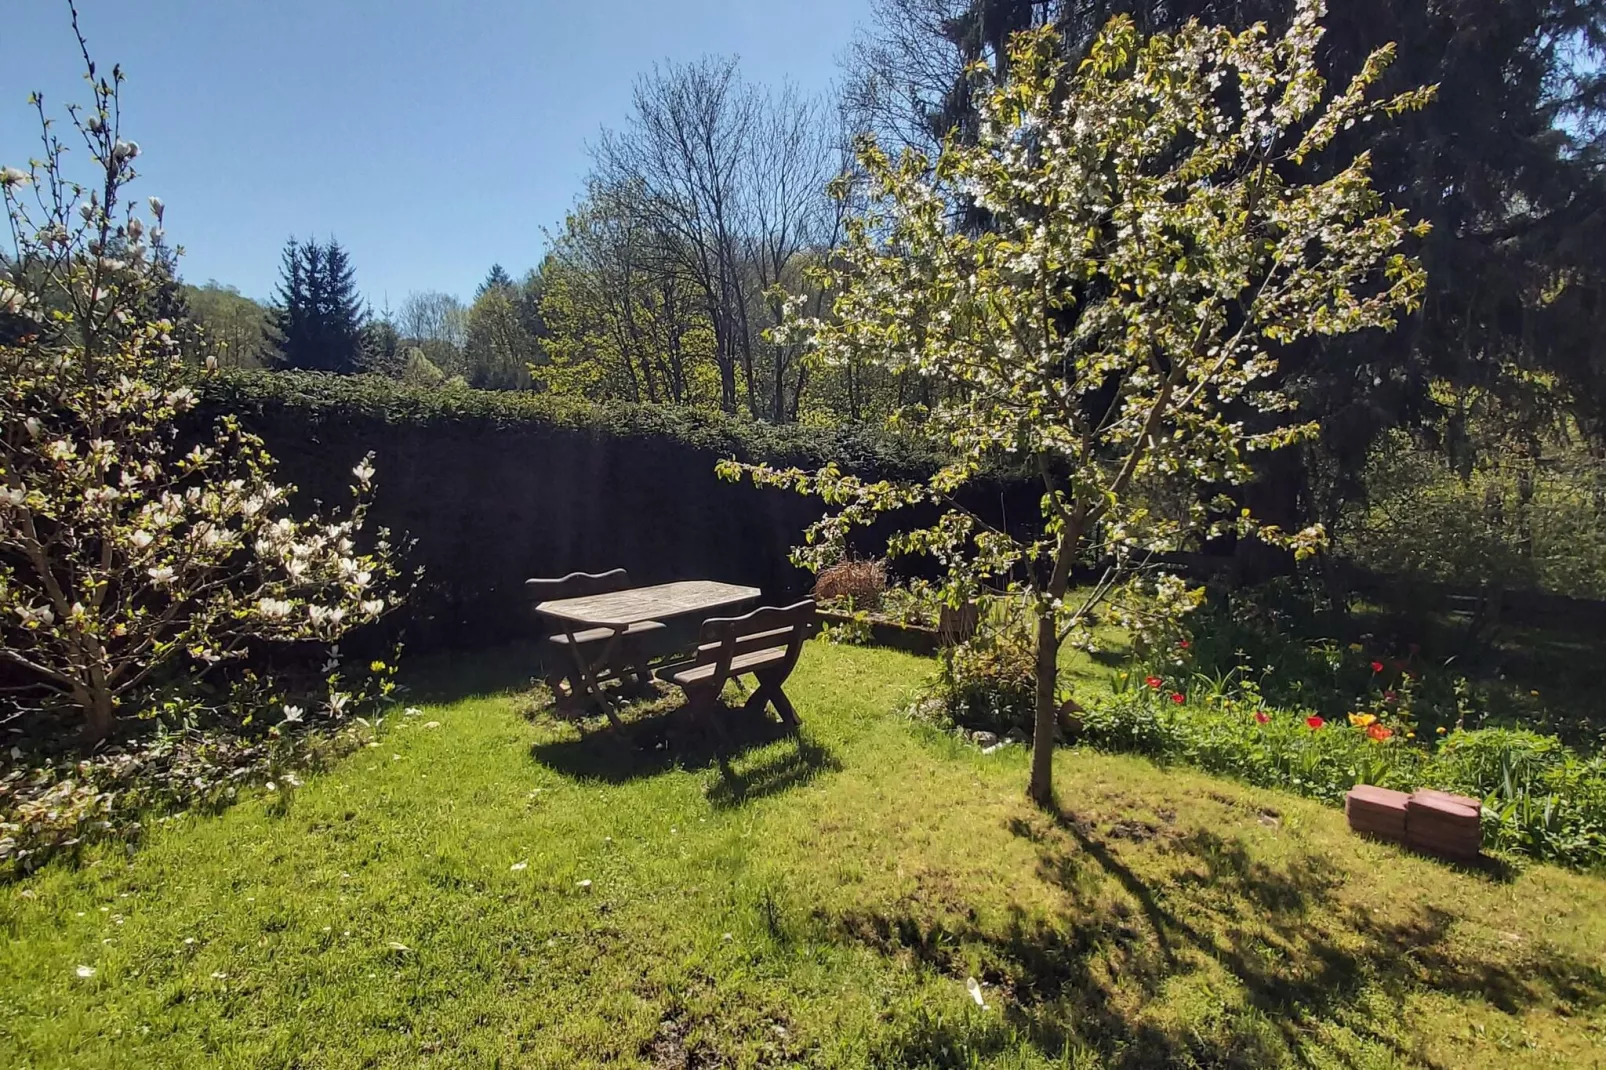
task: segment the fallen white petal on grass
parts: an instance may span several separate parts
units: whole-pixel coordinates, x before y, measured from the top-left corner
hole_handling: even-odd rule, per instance
[[[226,972],[220,971],[215,971],[210,975],[212,979],[219,980],[223,980],[227,979],[228,975]]]
[[[974,977],[967,978],[966,987],[971,997],[980,1008],[987,1009],[987,1005],[984,999],[980,984]]]
[[[409,952],[413,949],[398,941],[388,941],[387,945],[392,951],[403,952]]]
[[[425,723],[422,727],[426,729],[435,729],[441,727],[441,723],[438,721],[430,721]]]
[[[514,872],[519,872],[524,871],[527,867],[528,863],[524,861],[520,861],[511,865],[510,869]]]
[[[578,882],[577,885],[581,890],[589,890],[592,886],[593,882],[589,879],[583,879]]]
[[[96,968],[86,965],[78,965],[76,968],[76,976],[82,979],[88,979],[94,977],[96,973]]]

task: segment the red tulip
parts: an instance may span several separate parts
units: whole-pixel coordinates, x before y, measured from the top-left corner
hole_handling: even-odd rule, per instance
[[[1373,660],[1371,663],[1371,668],[1373,673],[1379,673],[1383,671],[1384,667],[1382,662]]]
[[[1181,693],[1172,693],[1171,700],[1174,704],[1181,704],[1185,703],[1186,699],[1185,695]]]
[[[1163,683],[1163,679],[1152,675],[1145,678],[1145,684],[1151,689],[1159,689]]]
[[[1191,648],[1191,641],[1184,639],[1177,644],[1180,648],[1185,650]]]
[[[1269,722],[1270,719],[1268,714],[1264,711],[1258,711],[1254,714],[1256,722],[1263,725]]]
[[[1313,730],[1319,729],[1324,726],[1326,722],[1322,717],[1313,715],[1306,719],[1307,726]]]

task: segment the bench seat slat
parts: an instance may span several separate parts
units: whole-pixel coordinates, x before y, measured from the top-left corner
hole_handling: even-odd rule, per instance
[[[780,646],[741,654],[732,659],[727,676],[732,677],[784,661],[788,652],[787,646]],[[696,684],[710,680],[719,666],[711,662],[677,672],[669,676],[672,681],[683,686]]]

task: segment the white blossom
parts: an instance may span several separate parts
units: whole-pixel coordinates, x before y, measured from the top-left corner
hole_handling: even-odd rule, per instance
[[[287,723],[296,723],[303,721],[304,711],[302,707],[291,705],[285,705],[283,708],[284,720]]]

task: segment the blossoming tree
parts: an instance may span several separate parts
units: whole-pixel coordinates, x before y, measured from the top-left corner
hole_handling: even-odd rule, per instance
[[[150,197],[147,218],[124,201],[140,149],[120,135],[119,68],[101,78],[85,51],[93,107],[68,109],[68,118],[94,166],[88,185],[69,178],[66,147],[36,94],[42,129],[43,157],[0,172],[14,249],[0,261],[0,669],[4,688],[77,713],[89,738],[102,738],[151,688],[240,656],[257,640],[331,639],[386,612],[396,569],[383,533],[366,553],[358,550],[373,470],[366,460],[353,473],[354,506],[338,516],[295,516],[289,508],[292,489],[272,481],[273,462],[260,441],[228,416],[185,436],[179,428],[198,402],[188,383],[208,371],[185,367],[158,309],[162,285],[171,285],[172,255],[164,243],[162,202]]]
[[[953,460],[923,484],[869,483],[829,467],[815,474],[726,463],[723,474],[821,495],[831,508],[797,553],[800,563],[818,568],[841,552],[850,527],[909,504],[938,505],[940,519],[892,538],[890,552],[930,554],[945,566],[950,599],[988,588],[1025,603],[1032,610],[1036,687],[1031,796],[1050,800],[1060,647],[1088,625],[1094,605],[1128,582],[1147,555],[1229,527],[1305,552],[1320,544],[1320,529],[1283,533],[1233,509],[1223,491],[1250,477],[1249,454],[1288,445],[1312,430],[1279,413],[1290,404],[1268,384],[1281,348],[1314,337],[1392,326],[1423,291],[1423,271],[1401,248],[1416,227],[1386,207],[1368,180],[1368,155],[1336,160],[1330,146],[1338,130],[1426,104],[1431,88],[1376,101],[1368,96],[1393,52],[1374,53],[1342,93],[1329,97],[1317,61],[1322,3],[1300,0],[1287,33],[1276,39],[1260,24],[1239,33],[1198,23],[1143,41],[1127,17],[1112,19],[1075,69],[1063,62],[1049,31],[1017,35],[1007,82],[993,83],[978,69],[981,122],[974,146],[949,142],[934,161],[912,151],[895,160],[870,141],[858,153],[869,199],[819,280],[838,295],[828,318],[794,317],[785,329],[806,339],[815,360],[871,362],[931,379],[937,404],[896,419],[941,441]],[[962,486],[999,462],[1025,467],[1042,481],[1042,524],[1030,535],[1001,530],[955,502]],[[1150,610],[1181,614],[1193,601],[1173,579]],[[1073,595],[1073,568],[1092,566],[1100,582]]]

